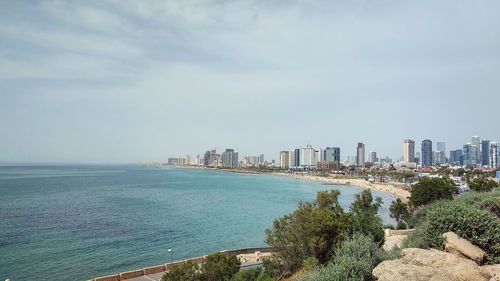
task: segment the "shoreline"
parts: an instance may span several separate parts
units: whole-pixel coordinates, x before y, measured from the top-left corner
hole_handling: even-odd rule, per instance
[[[364,189],[386,193],[401,199],[403,202],[407,203],[411,193],[406,189],[405,189],[403,184],[392,183],[370,182],[360,178],[336,178],[329,176],[327,177],[315,175],[299,173],[266,172],[261,172],[248,170],[232,169],[224,169],[208,167],[194,166],[171,166],[180,169],[184,169],[207,170],[227,172],[233,173],[267,175],[285,177],[298,180],[302,180],[318,182],[327,185],[342,185],[358,187]]]

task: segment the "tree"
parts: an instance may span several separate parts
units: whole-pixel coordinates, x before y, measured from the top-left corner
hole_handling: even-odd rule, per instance
[[[241,263],[240,262],[235,255],[226,255],[222,253],[216,253],[208,256],[204,261],[201,268],[201,272],[200,279],[203,281],[229,281],[239,271]]]
[[[304,260],[309,257],[313,257],[317,259],[319,263],[324,264],[334,255],[335,249],[346,237],[348,232],[348,218],[339,204],[338,199],[340,192],[335,190],[318,192],[316,200],[312,202],[301,202],[296,210],[292,213],[284,216],[274,221],[273,228],[266,230],[266,243],[273,247],[275,260],[273,267],[273,275],[280,277],[290,274],[301,267]]]
[[[398,228],[406,228],[406,225],[405,221],[409,218],[410,214],[408,207],[400,198],[398,198],[394,201],[393,201],[389,209],[390,211],[390,217],[394,218],[397,222],[398,224]]]
[[[173,267],[172,269],[163,275],[162,280],[163,281],[201,281],[199,272],[198,271],[198,266],[195,264],[191,262],[186,262],[181,265]]]
[[[272,281],[271,277],[261,268],[257,268],[255,269],[243,270],[238,272],[231,280],[232,281]]]
[[[437,178],[422,177],[416,184],[412,186],[411,193],[409,201],[411,206],[416,207],[422,206],[431,202],[443,199],[453,199],[453,194],[457,193],[457,188],[452,180],[449,177]]]
[[[370,190],[364,190],[363,192],[356,194],[354,202],[351,205],[349,215],[350,227],[350,231],[352,234],[357,233],[361,233],[372,237],[374,241],[379,243],[383,242],[384,238],[383,223],[381,218],[377,214],[379,209],[382,204],[382,199],[378,197],[374,199]]]
[[[477,178],[476,178],[469,182],[469,188],[472,190],[480,192],[491,191],[495,188],[499,186],[497,182],[495,180],[482,176]]]

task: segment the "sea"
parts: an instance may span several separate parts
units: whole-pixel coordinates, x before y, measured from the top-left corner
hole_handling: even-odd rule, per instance
[[[278,176],[232,173],[223,171],[149,167],[141,165],[1,165],[0,170],[0,280],[22,281],[39,280],[86,280],[97,277],[164,263],[230,249],[265,246],[265,229],[272,227],[273,220],[293,211],[300,201],[312,201],[318,191],[334,189],[341,191],[340,203],[347,212],[355,195],[363,190],[350,186],[328,185]],[[393,223],[388,214],[388,207],[395,198],[389,194],[374,192],[375,196],[381,197],[384,203],[380,211],[385,223]]]

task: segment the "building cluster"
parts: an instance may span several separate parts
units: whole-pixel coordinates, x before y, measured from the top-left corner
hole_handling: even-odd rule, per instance
[[[485,139],[481,140],[478,136],[472,136],[471,142],[464,144],[462,149],[451,150],[448,158],[446,152],[446,144],[443,142],[436,142],[436,149],[433,149],[433,144],[432,140],[426,139],[421,142],[421,154],[416,155],[415,150],[415,141],[410,139],[404,141],[403,148],[403,160],[402,164],[411,167],[417,167],[418,165],[422,167],[427,167],[444,165],[455,166],[479,166],[493,168],[500,168],[499,155],[499,143]]]
[[[315,149],[310,145],[307,146],[290,150],[281,151],[279,157],[279,164],[281,169],[288,170],[340,170],[340,147],[327,147],[324,149],[319,148]]]
[[[181,158],[169,158],[167,165],[186,165],[225,168],[235,168],[239,167],[250,168],[268,168],[295,171],[327,171],[332,172],[341,171],[345,167],[369,168],[373,166],[382,167],[392,167],[406,169],[412,169],[439,166],[461,166],[486,167],[495,169],[500,168],[499,155],[499,143],[473,136],[471,142],[464,144],[462,148],[449,151],[447,156],[446,143],[439,141],[434,143],[429,139],[423,139],[420,151],[416,151],[416,142],[412,139],[403,140],[403,157],[394,162],[389,157],[379,158],[376,151],[366,152],[365,144],[361,142],[357,143],[355,157],[348,156],[341,164],[340,147],[315,148],[310,145],[292,149],[280,151],[278,161],[266,162],[263,154],[256,156],[245,156],[240,161],[238,152],[229,148],[220,154],[215,149],[209,150],[204,153],[195,157],[188,156]]]

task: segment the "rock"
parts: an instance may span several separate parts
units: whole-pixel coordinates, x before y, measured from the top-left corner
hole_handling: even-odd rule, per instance
[[[484,271],[488,273],[490,278],[490,281],[500,281],[500,264],[496,264],[494,265],[486,265],[481,267]]]
[[[458,235],[453,232],[448,232],[443,234],[445,245],[445,250],[448,252],[459,255],[463,257],[468,258],[474,261],[479,264],[483,261],[485,256],[485,252],[480,248],[474,245],[467,240],[458,236]]]
[[[402,258],[395,260],[390,260],[380,263],[372,272],[374,279],[380,281],[440,281],[444,280],[449,281],[488,281],[489,277],[488,273],[482,269],[473,261],[448,253],[432,249],[428,250],[412,248],[402,250]]]

